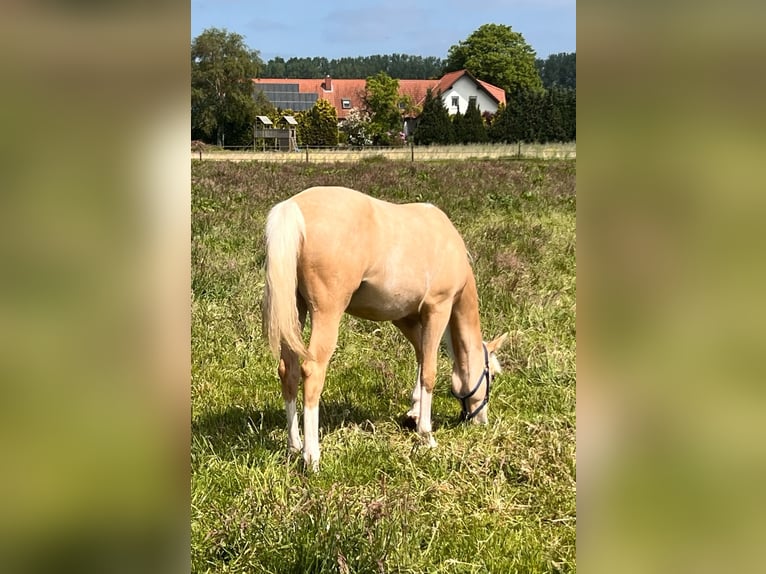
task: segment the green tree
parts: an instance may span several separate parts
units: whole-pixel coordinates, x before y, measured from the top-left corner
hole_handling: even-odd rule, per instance
[[[576,53],[560,53],[549,55],[546,60],[537,59],[536,63],[544,88],[548,89],[555,88],[567,88],[576,89]]]
[[[474,99],[469,99],[469,103],[463,118],[462,127],[463,132],[462,143],[483,143],[488,141],[487,129],[484,123],[481,112],[478,107]]]
[[[252,142],[252,127],[257,111],[253,95],[251,79],[257,76],[262,64],[257,51],[248,50],[241,35],[211,27],[195,38],[191,46],[191,107],[192,139],[198,139],[219,145],[246,145]]]
[[[297,132],[297,137],[299,145],[319,146],[337,146],[338,142],[338,124],[337,113],[333,105],[328,101],[320,98],[311,109],[299,113],[295,116],[298,123]]]
[[[544,101],[543,126],[541,141],[545,143],[551,141],[561,142],[568,140],[564,120],[564,113],[565,95],[561,89],[551,89],[546,92]]]
[[[440,94],[435,94],[428,88],[423,105],[423,110],[418,120],[417,126],[413,134],[414,142],[419,145],[442,144],[449,144],[454,142],[454,133],[453,126],[446,108],[445,108]]]
[[[494,116],[491,124],[488,130],[488,134],[490,142],[498,143],[503,142],[508,143],[514,141],[510,138],[511,122],[512,118],[508,106],[501,104]]]
[[[507,92],[519,89],[541,89],[542,83],[535,62],[535,53],[520,33],[512,31],[510,26],[495,24],[485,24],[480,27],[465,40],[449,48],[445,72],[467,69],[471,74],[480,79],[502,88]]]
[[[464,126],[464,115],[459,112],[459,109],[458,112],[451,116],[451,120],[453,129],[454,139],[454,143],[458,143],[461,144],[466,143],[466,138]]]
[[[365,111],[370,115],[370,132],[373,138],[373,143],[377,145],[390,145],[397,138],[403,127],[403,119],[399,104],[402,99],[399,95],[399,85],[398,80],[392,78],[384,72],[380,72],[367,78],[363,99]]]
[[[262,72],[262,77],[267,78],[286,78],[286,64],[284,58],[280,57],[276,57],[269,61]]]

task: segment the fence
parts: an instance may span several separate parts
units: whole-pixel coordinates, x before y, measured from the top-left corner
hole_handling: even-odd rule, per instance
[[[253,151],[253,147],[243,148],[227,148],[197,147],[191,154],[192,159],[227,161],[305,162],[324,163],[357,161],[375,158],[404,161],[423,161],[480,158],[566,159],[576,159],[576,142],[566,143],[536,144],[491,144],[435,146],[369,147],[360,148],[304,146],[291,152],[279,151]]]

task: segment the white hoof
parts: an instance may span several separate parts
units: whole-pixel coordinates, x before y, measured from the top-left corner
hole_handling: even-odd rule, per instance
[[[304,457],[305,468],[311,472],[319,472],[319,459],[308,458]]]
[[[288,452],[292,454],[302,453],[303,447],[302,441],[298,440],[297,442],[289,441],[288,442]]]
[[[424,444],[427,448],[436,448],[438,445],[433,436],[430,432],[425,435],[421,435],[422,440]]]

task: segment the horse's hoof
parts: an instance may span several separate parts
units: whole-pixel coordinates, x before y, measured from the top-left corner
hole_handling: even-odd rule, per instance
[[[417,417],[412,416],[408,414],[403,417],[401,421],[401,426],[406,429],[413,431],[417,429],[418,419]]]

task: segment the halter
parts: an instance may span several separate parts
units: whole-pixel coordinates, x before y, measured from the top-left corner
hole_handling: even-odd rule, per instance
[[[477,415],[488,403],[490,392],[490,379],[489,356],[486,345],[482,343],[485,361],[485,366],[482,374],[473,388],[470,392],[462,396],[456,393],[451,389],[452,395],[462,402],[461,421],[469,421]],[[483,401],[470,413],[467,405],[467,399],[471,398],[477,391],[486,379],[486,392]]]

